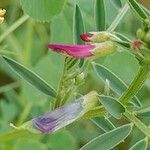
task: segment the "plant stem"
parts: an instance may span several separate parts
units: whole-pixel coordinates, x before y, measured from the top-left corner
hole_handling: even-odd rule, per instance
[[[138,126],[138,130],[139,128],[146,136],[150,137],[150,131],[148,127],[142,122],[132,113],[128,111],[127,110],[124,114],[124,116],[126,116],[130,121],[134,123],[137,128]]]
[[[142,66],[141,66],[137,75],[132,82],[128,88],[122,96],[120,97],[119,101],[123,103],[124,104],[128,103],[133,97],[133,96],[137,94],[137,93],[141,88],[146,80],[150,72],[150,62],[148,65]]]
[[[12,25],[11,24],[10,28],[7,29],[0,37],[0,42],[2,42],[9,34],[15,30],[22,24],[27,20],[28,20],[29,16],[25,15],[23,16]]]
[[[60,82],[57,94],[56,98],[55,107],[53,108],[56,108],[60,106],[61,104],[62,99],[63,85],[65,78],[64,78],[66,73],[67,65],[66,60],[65,58],[64,63],[63,72]]]
[[[119,13],[112,23],[107,30],[109,32],[111,32],[115,30],[115,29],[123,18],[129,9],[128,3],[127,5],[126,3]]]
[[[6,134],[0,135],[0,143],[4,142],[8,142],[8,141],[22,137],[31,137],[32,135],[32,138],[37,136],[39,135],[30,132],[26,130],[16,130],[12,131]]]
[[[18,88],[20,86],[20,82],[13,82],[15,83],[11,83],[0,87],[0,94],[6,92],[15,88]]]

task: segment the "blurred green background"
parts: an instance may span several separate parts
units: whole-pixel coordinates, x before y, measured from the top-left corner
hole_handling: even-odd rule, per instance
[[[57,90],[62,73],[63,63],[63,56],[52,52],[47,49],[47,43],[60,43],[73,44],[73,29],[72,29],[74,2],[73,0],[68,0],[65,6],[59,15],[53,17],[49,23],[43,22],[38,22],[31,18],[28,19],[13,32],[7,36],[4,40],[0,42],[0,54],[7,55],[12,58],[23,64],[34,71],[49,83]],[[50,110],[51,106],[49,102],[51,98],[47,97],[29,84],[18,77],[0,57],[0,135],[5,134],[13,130],[8,124],[12,122],[17,125],[19,125],[28,120],[42,113]],[[77,150],[91,139],[103,132],[98,128],[89,120],[80,120],[54,134],[37,136],[31,134],[30,136],[12,137],[8,140],[4,142],[0,142],[0,150],[56,150]],[[124,81],[128,84],[131,82],[138,70],[139,65],[136,59],[126,50],[120,49],[120,50],[104,58],[97,59],[96,62],[102,64],[111,70],[116,74]],[[0,38],[11,26],[14,22],[23,16],[23,12],[18,0],[0,0],[0,7],[7,10],[5,21],[0,27]],[[131,39],[135,39],[135,33],[141,24],[130,10],[117,28],[116,31],[126,35]],[[95,31],[94,14],[94,0],[79,0],[78,3],[82,11],[85,24],[86,32]],[[88,74],[83,85],[80,90],[80,94],[85,94],[91,90],[95,89],[101,93],[104,91],[104,86],[101,80],[94,73],[92,69],[88,69]],[[120,10],[113,4],[111,0],[106,0],[107,27],[111,24],[115,17]],[[148,80],[138,95],[144,105],[150,104],[149,98],[150,96],[150,80]],[[117,149],[124,150],[128,149],[129,145],[142,138],[141,133],[137,130],[135,130],[125,143],[119,145]],[[150,7],[150,0],[140,0],[149,10]],[[118,124],[122,124],[121,120],[116,123]],[[122,0],[123,4],[124,0]]]

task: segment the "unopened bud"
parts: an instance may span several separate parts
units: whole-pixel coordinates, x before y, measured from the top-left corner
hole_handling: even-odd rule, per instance
[[[144,38],[144,42],[146,42],[149,46],[150,44],[150,31],[148,32],[147,33]]]
[[[105,31],[100,31],[102,32],[91,32],[80,35],[80,36],[83,41],[88,42],[99,43],[107,41],[112,40],[118,39],[116,36],[110,33]]]
[[[82,72],[81,74],[77,75],[76,80],[77,84],[78,83],[84,82],[83,81],[85,77],[85,74]]]
[[[138,39],[143,40],[145,36],[146,33],[145,33],[141,28],[137,30],[136,35]]]

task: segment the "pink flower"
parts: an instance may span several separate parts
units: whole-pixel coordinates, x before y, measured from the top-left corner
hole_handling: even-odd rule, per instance
[[[56,52],[64,54],[77,58],[84,58],[93,56],[93,53],[92,55],[91,50],[95,49],[97,47],[94,45],[72,45],[56,44],[49,44],[48,47],[49,48]]]
[[[56,44],[49,44],[48,47],[49,48],[56,52],[60,53],[65,54],[68,56],[74,57],[77,58],[85,58],[89,57],[96,56],[102,57],[107,55],[113,52],[115,47],[116,47],[114,43],[110,41],[106,41],[104,42],[99,43],[95,44],[81,45],[72,45]]]

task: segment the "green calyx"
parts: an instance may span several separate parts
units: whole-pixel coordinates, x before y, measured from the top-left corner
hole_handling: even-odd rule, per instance
[[[83,100],[82,106],[84,110],[84,114],[85,113],[100,105],[98,98],[98,93],[95,91],[91,91],[91,92],[84,96],[83,95],[84,102]]]

